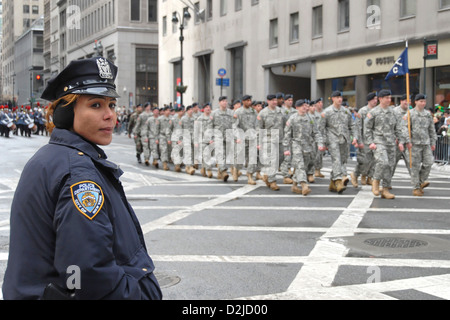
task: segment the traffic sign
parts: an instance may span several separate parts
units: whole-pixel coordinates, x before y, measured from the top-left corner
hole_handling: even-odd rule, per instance
[[[222,68],[220,70],[219,68],[218,75],[222,78],[224,78],[225,77],[227,73],[226,69]]]
[[[229,87],[230,85],[230,79],[228,78],[217,78],[216,81],[216,85],[218,86]]]

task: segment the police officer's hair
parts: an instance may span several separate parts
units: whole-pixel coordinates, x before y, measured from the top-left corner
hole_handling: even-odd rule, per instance
[[[53,102],[52,103],[48,109],[48,111],[46,117],[47,122],[46,127],[48,132],[51,134],[55,127],[55,125],[53,122],[53,118],[54,112],[57,107],[62,108],[66,108],[74,106],[77,100],[80,96],[81,95],[73,94],[69,94],[65,96],[58,99]]]

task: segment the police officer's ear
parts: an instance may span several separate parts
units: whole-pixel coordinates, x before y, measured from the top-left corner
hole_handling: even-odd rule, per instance
[[[70,104],[66,101],[65,100],[61,100],[55,108],[54,112],[53,113],[53,122],[56,128],[69,130],[73,127],[74,117],[74,102]]]

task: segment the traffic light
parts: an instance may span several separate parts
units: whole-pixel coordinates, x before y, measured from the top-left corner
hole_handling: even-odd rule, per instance
[[[38,80],[38,81],[42,79],[42,77],[39,73],[37,76],[36,74],[36,80]]]

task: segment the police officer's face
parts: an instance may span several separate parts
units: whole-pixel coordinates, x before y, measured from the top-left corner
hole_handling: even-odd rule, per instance
[[[74,119],[73,130],[87,140],[98,145],[105,146],[110,144],[112,140],[112,136],[117,120],[117,116],[115,111],[116,105],[116,99],[107,97],[87,95],[81,95],[78,99],[74,109]]]

